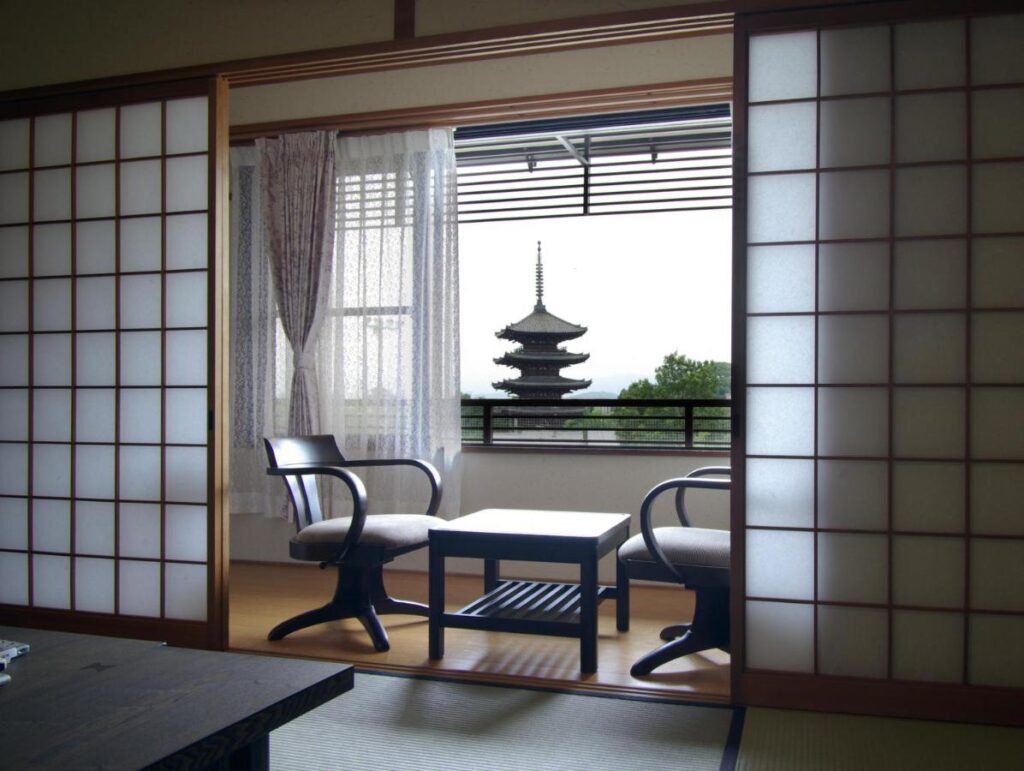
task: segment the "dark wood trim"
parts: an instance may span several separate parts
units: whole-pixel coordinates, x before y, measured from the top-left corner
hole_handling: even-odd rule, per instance
[[[467,125],[523,120],[588,113],[649,109],[664,107],[731,101],[733,95],[732,78],[715,78],[581,91],[551,95],[529,96],[447,104],[426,107],[323,116],[281,121],[235,125],[231,127],[231,142],[237,143],[290,132],[317,130],[335,130],[354,133],[395,128],[422,128],[438,126]]]
[[[206,622],[174,620],[74,611],[0,605],[0,619],[4,624],[33,628],[154,640],[185,647],[206,648]]]
[[[67,111],[89,110],[104,107],[112,107],[150,101],[196,96],[204,93],[205,79],[189,79],[170,82],[136,83],[137,78],[133,76],[108,80],[106,84],[91,82],[87,84],[62,84],[57,86],[0,93],[0,119],[20,117]],[[158,73],[148,77],[155,77]]]
[[[400,40],[411,39],[415,37],[416,0],[394,0],[394,40]]]
[[[731,456],[728,450],[651,449],[651,448],[625,450],[617,448],[593,447],[555,447],[540,445],[524,445],[515,446],[497,445],[464,445],[460,448],[463,453],[478,454],[516,454],[585,455],[626,456],[667,456],[681,458],[691,457],[698,458],[725,458]]]

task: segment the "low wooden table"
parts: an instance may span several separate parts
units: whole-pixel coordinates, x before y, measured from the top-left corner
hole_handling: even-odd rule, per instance
[[[269,762],[269,732],[352,688],[353,668],[349,665],[177,648],[154,642],[0,626],[0,638],[30,643],[30,653],[12,660],[7,671],[13,680],[0,688],[0,769],[89,769],[192,768],[268,769]]]
[[[581,672],[592,673],[597,670],[597,607],[601,599],[616,598],[617,630],[629,630],[628,579],[618,562],[616,587],[598,585],[598,560],[628,539],[630,518],[629,514],[503,509],[486,509],[432,528],[429,535],[429,657],[435,659],[443,658],[445,627],[550,635],[580,638]],[[484,559],[484,596],[456,612],[445,612],[445,558],[467,557]],[[500,559],[580,564],[580,584],[508,580],[499,579]]]

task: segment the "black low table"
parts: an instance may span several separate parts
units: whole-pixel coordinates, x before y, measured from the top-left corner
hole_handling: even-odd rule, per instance
[[[268,732],[351,689],[354,669],[349,665],[168,647],[154,642],[0,626],[0,637],[30,644],[30,652],[11,661],[7,671],[13,680],[0,688],[0,769],[208,769],[268,769]]]
[[[601,599],[616,598],[617,630],[629,630],[628,579],[618,562],[616,587],[598,585],[598,560],[628,539],[630,518],[628,514],[502,509],[486,509],[432,528],[429,535],[429,657],[440,660],[444,652],[444,631],[445,627],[572,637],[580,639],[581,671],[588,674],[597,670],[597,607]],[[467,557],[484,559],[484,595],[457,612],[445,612],[445,558]],[[499,563],[501,559],[580,564],[580,584],[499,579]]]

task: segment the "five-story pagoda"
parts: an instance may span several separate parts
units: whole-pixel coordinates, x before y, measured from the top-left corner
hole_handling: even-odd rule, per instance
[[[543,304],[543,270],[541,258],[541,245],[538,241],[536,273],[536,302],[533,312],[521,320],[495,333],[497,337],[520,343],[519,347],[494,360],[498,364],[509,366],[521,370],[520,377],[493,383],[494,388],[506,391],[519,398],[538,399],[560,399],[565,393],[590,387],[591,381],[571,379],[561,376],[560,372],[564,367],[586,361],[590,354],[566,352],[559,344],[581,336],[587,331],[586,327],[572,324],[548,312]]]

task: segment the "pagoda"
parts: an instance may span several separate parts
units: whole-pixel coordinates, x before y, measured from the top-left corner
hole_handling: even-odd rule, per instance
[[[560,399],[565,393],[590,387],[591,381],[566,378],[559,375],[562,368],[586,361],[590,355],[585,353],[571,353],[560,347],[560,343],[582,336],[588,328],[570,323],[548,312],[543,302],[543,272],[540,241],[538,243],[536,273],[536,303],[531,314],[497,332],[496,337],[520,343],[519,347],[494,360],[498,364],[509,366],[522,371],[519,377],[492,383],[494,388],[506,391],[518,398],[537,399]]]

